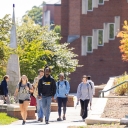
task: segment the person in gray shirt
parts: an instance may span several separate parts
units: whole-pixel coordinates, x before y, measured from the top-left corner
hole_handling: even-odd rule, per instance
[[[92,102],[92,98],[93,94],[92,91],[94,90],[92,90],[90,85],[89,85],[87,81],[87,77],[88,76],[84,75],[83,74],[82,81],[78,86],[77,91],[77,97],[78,103],[80,100],[81,108],[81,116],[84,121],[86,117],[87,119],[88,114],[88,110],[87,110],[89,102],[91,103]]]
[[[27,110],[30,100],[30,92],[33,92],[33,87],[32,86],[28,81],[28,79],[26,75],[22,75],[21,79],[19,83],[16,88],[14,96],[16,97],[18,93],[19,104],[21,113],[21,114],[23,121],[22,125],[24,125],[26,122],[27,114]]]

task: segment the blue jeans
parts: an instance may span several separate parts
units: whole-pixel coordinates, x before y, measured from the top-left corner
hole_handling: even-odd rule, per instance
[[[51,101],[52,97],[50,96],[48,97],[42,96],[42,98],[43,110],[46,122],[47,121],[49,121],[49,119],[51,108]]]
[[[43,118],[43,108],[42,99],[40,99],[36,98],[37,104],[37,110],[38,118]]]

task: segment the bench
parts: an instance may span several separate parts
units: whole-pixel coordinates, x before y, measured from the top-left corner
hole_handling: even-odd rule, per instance
[[[7,115],[13,117],[20,119],[22,119],[20,111],[19,104],[11,104],[7,106]],[[27,113],[27,120],[34,119],[36,119],[35,113],[36,107],[34,106],[28,106]]]
[[[67,107],[74,107],[74,99],[75,99],[74,95],[70,95],[68,96]]]
[[[51,105],[51,112],[57,112],[58,110],[58,104],[54,102],[52,102]]]
[[[6,113],[7,111],[7,104],[0,104],[0,112],[2,112]]]
[[[68,95],[67,107],[74,107],[74,97],[75,99],[74,95]],[[57,102],[54,102],[54,98],[52,98],[52,103],[55,103]]]

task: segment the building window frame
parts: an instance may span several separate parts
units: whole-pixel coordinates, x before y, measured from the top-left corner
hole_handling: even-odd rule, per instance
[[[88,0],[87,3],[87,11],[93,11],[93,0],[92,0]],[[91,1],[91,5],[92,3],[91,7],[92,5],[91,9],[89,9],[89,2]]]
[[[104,46],[104,30],[102,29],[98,29],[97,32],[97,38],[98,46]],[[102,44],[99,44],[99,31],[102,31]]]
[[[87,50],[87,53],[92,53],[93,51],[93,37],[91,36],[86,36],[86,37],[87,46],[86,44],[87,48],[86,50]],[[88,39],[91,38],[91,50],[87,49],[90,47],[88,46],[89,44]]]
[[[109,23],[108,26],[109,27],[108,32],[109,36],[109,40],[114,40],[115,39],[115,23]],[[113,37],[112,38],[110,37],[111,35],[110,36],[111,32],[110,33],[111,29],[110,31],[110,25],[113,25],[114,26],[113,29]]]
[[[99,5],[104,5],[104,4],[104,0],[102,0],[103,2],[100,2],[101,0],[99,0],[98,4],[99,3]]]

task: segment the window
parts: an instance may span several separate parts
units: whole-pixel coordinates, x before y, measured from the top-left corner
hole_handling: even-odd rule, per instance
[[[87,52],[92,52],[92,36],[87,36]]]
[[[98,44],[99,46],[103,46],[103,31],[104,30],[100,29],[98,31]]]
[[[114,28],[114,23],[109,23],[109,39],[111,40],[115,39]]]
[[[99,0],[99,4],[104,4],[104,0]]]
[[[93,9],[92,4],[92,0],[88,0],[88,11],[92,11]]]

